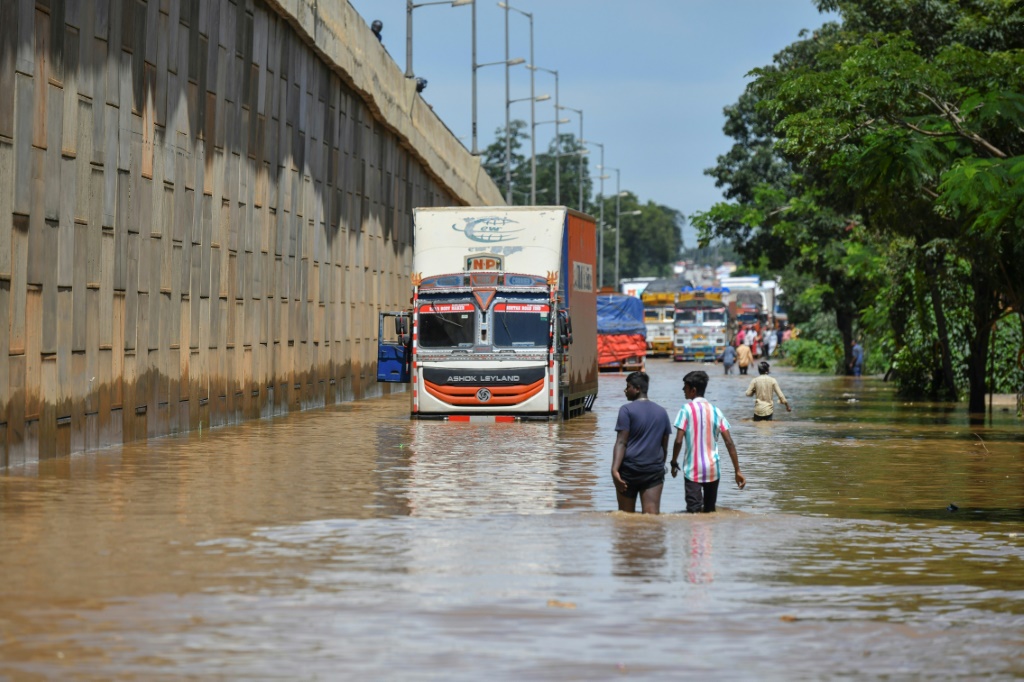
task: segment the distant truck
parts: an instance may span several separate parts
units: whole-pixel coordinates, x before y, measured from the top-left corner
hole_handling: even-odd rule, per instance
[[[624,372],[641,371],[645,370],[646,344],[646,330],[643,305],[639,299],[628,295],[611,293],[598,295],[597,300],[598,366],[601,372]]]
[[[731,337],[728,327],[728,309],[723,299],[729,293],[728,289],[713,287],[686,287],[680,292],[675,305],[673,361],[716,361],[722,354]]]
[[[593,218],[564,207],[452,207],[415,209],[411,310],[380,313],[378,352],[378,381],[412,383],[411,417],[459,421],[517,421],[529,419],[569,419],[591,409],[598,394],[595,269],[596,265],[596,226]]]
[[[647,347],[649,356],[672,356],[674,345],[673,323],[677,296],[682,289],[692,284],[689,280],[674,278],[661,278],[648,283],[641,296],[644,307],[645,322],[647,327]]]

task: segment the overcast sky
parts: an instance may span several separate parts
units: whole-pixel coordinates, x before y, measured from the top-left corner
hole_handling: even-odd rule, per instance
[[[815,29],[827,20],[809,0],[513,0],[511,6],[533,14],[534,60],[537,66],[559,71],[559,97],[562,105],[583,110],[583,138],[605,144],[605,166],[620,168],[621,188],[689,215],[721,200],[721,192],[704,173],[731,144],[722,131],[723,107],[735,103],[745,86],[749,70],[771,63],[774,54],[798,38],[801,29]],[[471,145],[472,98],[471,91],[471,8],[437,4],[414,9],[413,71],[429,81],[423,96],[468,149]],[[481,149],[494,141],[496,129],[505,127],[505,69],[498,65],[478,69],[478,144]],[[368,24],[375,18],[383,22],[383,43],[403,71],[406,58],[406,3],[402,0],[348,0]],[[504,61],[505,11],[493,0],[477,0],[477,63]],[[514,11],[509,15],[510,57],[530,58],[530,20]],[[535,94],[551,94],[551,101],[536,103],[536,121],[554,120],[554,76],[538,70],[535,77]],[[530,71],[519,65],[511,69],[510,96],[513,100],[530,97]],[[553,124],[537,127],[537,150],[544,150],[555,134]],[[511,104],[511,117],[530,121],[530,102],[522,101]],[[567,130],[579,135],[579,116],[566,110],[559,116],[571,118]],[[605,184],[605,195],[615,193],[613,171]],[[593,177],[600,149],[593,146],[590,160]],[[684,230],[687,245],[693,245],[693,232]]]

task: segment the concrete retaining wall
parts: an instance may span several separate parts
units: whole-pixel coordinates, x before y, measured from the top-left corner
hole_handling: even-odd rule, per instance
[[[479,164],[439,121],[347,2],[232,0],[5,0],[0,3],[0,322],[0,433],[0,468],[192,428],[215,426],[378,394],[375,372],[376,313],[408,304],[411,257],[411,209],[415,206],[503,203]]]

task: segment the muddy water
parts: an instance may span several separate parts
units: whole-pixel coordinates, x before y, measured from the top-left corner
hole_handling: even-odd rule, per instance
[[[622,401],[622,375],[604,375],[595,412],[568,424],[468,425],[409,421],[407,396],[398,396],[58,460],[0,475],[0,679],[551,679],[679,678],[689,671],[712,672],[730,679],[1024,676],[1024,435],[1019,421],[999,410],[991,426],[972,428],[962,407],[900,401],[878,380],[804,376],[781,370],[777,376],[796,409],[770,423],[753,423],[751,400],[741,395],[751,377],[713,375],[708,397],[729,414],[749,487],[723,486],[716,515],[646,518],[617,513],[608,472],[615,414]],[[681,376],[696,366],[653,360],[651,398],[676,411],[682,400]],[[676,512],[684,506],[681,480],[668,483],[661,508]]]

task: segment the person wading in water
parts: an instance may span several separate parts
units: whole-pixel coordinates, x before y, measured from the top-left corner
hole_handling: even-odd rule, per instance
[[[669,438],[671,433],[671,423],[666,410],[648,399],[649,377],[645,372],[633,372],[626,377],[625,396],[629,402],[620,407],[615,429],[617,433],[613,454],[611,473],[616,490],[619,511],[636,512],[636,499],[639,494],[643,514],[659,514],[664,480]]]
[[[786,406],[787,412],[792,410],[790,404],[782,392],[777,381],[769,375],[770,366],[768,362],[762,361],[758,366],[760,376],[752,380],[745,394],[749,396],[755,396],[754,421],[768,421],[773,419],[774,405],[773,394],[777,395],[781,403]]]

